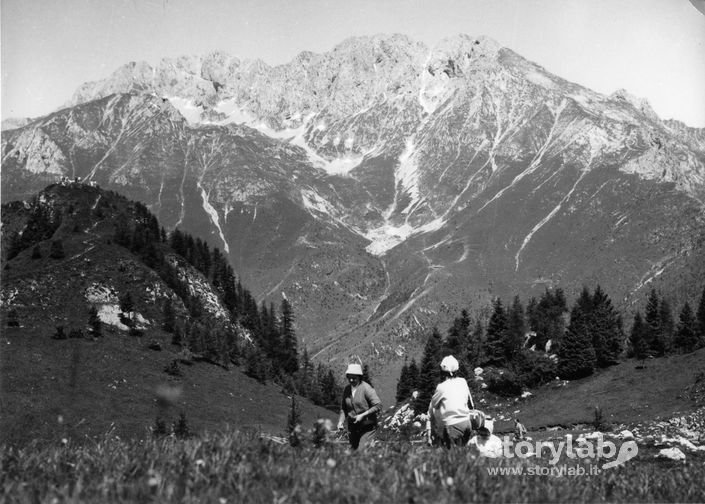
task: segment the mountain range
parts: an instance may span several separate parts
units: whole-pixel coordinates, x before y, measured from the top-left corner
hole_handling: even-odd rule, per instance
[[[481,314],[493,297],[538,296],[547,288],[561,287],[570,295],[599,283],[622,310],[639,306],[654,286],[675,305],[697,296],[705,278],[705,130],[659,118],[647,103],[622,90],[606,96],[561,78],[487,37],[454,36],[431,48],[402,35],[349,38],[325,54],[304,52],[287,64],[272,67],[259,60],[244,60],[221,52],[122,66],[105,80],[83,84],[63,109],[2,133],[2,201],[23,200],[62,176],[96,183],[145,204],[168,229],[181,228],[220,248],[260,302],[288,298],[296,312],[297,335],[317,359],[340,359],[359,354],[381,377],[396,371],[403,356],[415,353],[431,325],[443,327],[464,307]]]

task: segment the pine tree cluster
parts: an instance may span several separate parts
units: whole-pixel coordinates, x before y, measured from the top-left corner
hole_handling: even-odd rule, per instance
[[[646,304],[644,316],[637,310],[628,338],[624,332],[622,317],[599,284],[592,293],[585,286],[569,312],[564,292],[559,288],[545,291],[539,299],[531,298],[525,311],[518,295],[507,309],[500,298],[494,299],[489,317],[478,316],[473,322],[466,309],[453,322],[444,341],[437,328],[433,329],[426,342],[421,363],[405,361],[397,384],[396,397],[397,403],[409,399],[414,391],[419,392],[413,404],[418,413],[425,410],[440,378],[439,362],[445,355],[454,355],[460,363],[460,375],[467,376],[470,369],[477,366],[500,369],[500,373],[485,373],[485,381],[490,391],[503,395],[515,395],[524,387],[535,387],[556,378],[575,379],[591,375],[598,369],[615,365],[625,356],[640,359],[694,351],[705,346],[705,288],[695,313],[686,301],[676,323],[672,317],[670,304],[652,289]]]
[[[262,382],[270,380],[283,386],[287,392],[299,394],[310,399],[316,404],[330,408],[337,408],[340,389],[332,371],[320,363],[315,370],[306,350],[300,355],[294,324],[295,318],[291,303],[283,298],[278,312],[273,304],[259,306],[250,292],[240,282],[226,258],[217,247],[211,249],[206,242],[177,229],[168,235],[155,218],[143,204],[135,203],[133,216],[117,219],[114,242],[127,248],[140,257],[146,265],[152,268],[183,302],[190,315],[181,321],[177,316],[171,299],[164,300],[162,328],[174,334],[172,342],[186,346],[193,353],[204,359],[226,366],[230,364],[243,364],[246,374]],[[230,315],[230,324],[216,323],[206,316],[198,297],[192,295],[188,285],[179,274],[178,267],[168,260],[168,254],[176,254],[200,272],[214,288]],[[250,338],[246,341],[239,337],[234,328],[243,327]]]

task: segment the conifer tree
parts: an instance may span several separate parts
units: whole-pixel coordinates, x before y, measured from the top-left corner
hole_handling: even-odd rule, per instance
[[[558,350],[558,372],[560,377],[566,379],[576,379],[586,377],[593,373],[596,363],[595,351],[592,345],[592,337],[588,323],[592,301],[589,293],[585,287],[571,311],[570,322]]]
[[[401,369],[399,378],[397,384],[395,397],[397,404],[405,400],[410,397],[412,392],[411,387],[409,381],[409,374],[408,365],[405,358],[404,364]]]
[[[522,349],[526,332],[526,325],[523,307],[518,296],[515,297],[507,316],[507,326],[502,339],[503,352],[506,361],[510,366],[515,364]]]
[[[675,331],[675,324],[670,304],[664,297],[661,301],[659,312],[661,331],[665,353],[669,353],[671,351],[673,344],[673,339]]]
[[[298,363],[297,340],[294,328],[294,315],[289,301],[286,298],[282,300],[281,309],[281,320],[280,324],[282,355],[281,362],[282,368],[287,374],[291,375],[298,370]]]
[[[617,364],[622,350],[624,337],[621,319],[618,313],[614,308],[608,296],[598,284],[592,297],[591,310],[589,314],[589,326],[592,333],[592,342],[596,357],[596,365],[601,368]]]
[[[417,413],[426,412],[430,401],[437,385],[440,381],[440,364],[442,357],[442,339],[438,329],[434,327],[429,337],[425,346],[419,374],[418,385],[418,395],[413,407]]]
[[[460,316],[455,318],[448,332],[448,335],[444,344],[444,348],[443,353],[447,355],[452,355],[457,358],[463,369],[466,363],[467,351],[469,340],[469,334],[470,318],[467,310],[463,309]]]
[[[674,345],[677,350],[682,353],[689,353],[699,347],[699,339],[697,333],[697,322],[694,316],[691,308],[688,302],[686,302],[683,307],[679,316],[679,320],[676,331]]]
[[[567,303],[562,289],[558,288],[554,290],[546,289],[535,308],[533,308],[530,317],[530,328],[536,333],[535,344],[537,350],[545,351],[547,341],[552,341],[552,344],[557,344],[565,331],[565,324],[564,315],[568,313]]]
[[[646,339],[651,355],[658,357],[664,355],[665,349],[661,325],[660,305],[660,301],[656,290],[652,288],[647,303],[645,310],[646,335]]]
[[[10,234],[9,243],[7,251],[7,258],[8,260],[12,259],[18,255],[22,251],[23,247],[21,235],[15,231]]]
[[[410,389],[412,393],[418,389],[419,385],[419,376],[420,372],[416,361],[413,357],[408,368],[408,380]]]
[[[176,320],[175,311],[172,303],[171,298],[166,298],[163,305],[163,316],[162,329],[166,332],[170,333],[174,333],[176,324]]]
[[[322,377],[320,382],[322,405],[323,406],[329,409],[335,410],[339,408],[339,404],[340,390],[332,370],[328,369],[327,370],[321,366],[321,373]]]
[[[469,367],[474,369],[483,359],[483,352],[482,352],[484,340],[484,329],[480,318],[476,319],[474,327],[470,336],[467,351],[467,359]]]
[[[493,303],[493,312],[489,319],[484,350],[485,361],[490,364],[499,365],[505,364],[504,341],[505,332],[507,329],[507,317],[504,307],[500,298],[496,298]]]
[[[289,434],[293,433],[296,427],[297,426],[301,425],[301,414],[296,396],[295,394],[292,394],[291,399],[291,404],[290,409],[288,414],[287,427],[287,433]]]
[[[11,308],[7,313],[7,317],[6,322],[7,327],[19,327],[20,325],[18,313],[16,309],[15,308]]]
[[[649,347],[646,338],[648,329],[643,320],[641,313],[637,311],[634,318],[629,339],[630,349],[629,355],[640,360],[644,360],[649,354]]]

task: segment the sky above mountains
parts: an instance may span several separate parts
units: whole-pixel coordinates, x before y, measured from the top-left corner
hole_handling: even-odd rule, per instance
[[[2,118],[44,115],[62,106],[81,83],[105,78],[124,63],[144,60],[154,65],[161,58],[222,50],[245,59],[260,58],[271,65],[286,63],[302,51],[326,52],[349,36],[402,33],[431,47],[446,37],[464,33],[474,36],[486,35],[562,77],[608,95],[621,88],[646,99],[663,119],[676,118],[691,126],[705,127],[705,20],[703,0],[358,0],[67,0],[0,0],[2,91]]]

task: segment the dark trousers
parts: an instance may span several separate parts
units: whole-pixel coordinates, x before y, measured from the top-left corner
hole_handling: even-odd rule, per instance
[[[446,448],[450,448],[452,446],[465,446],[469,441],[472,429],[469,421],[464,421],[456,424],[445,426],[443,430],[443,444]]]
[[[349,430],[349,440],[352,449],[357,450],[361,444],[364,449],[372,440],[373,440],[376,432],[376,424],[369,424],[371,425],[360,426],[350,425]]]

